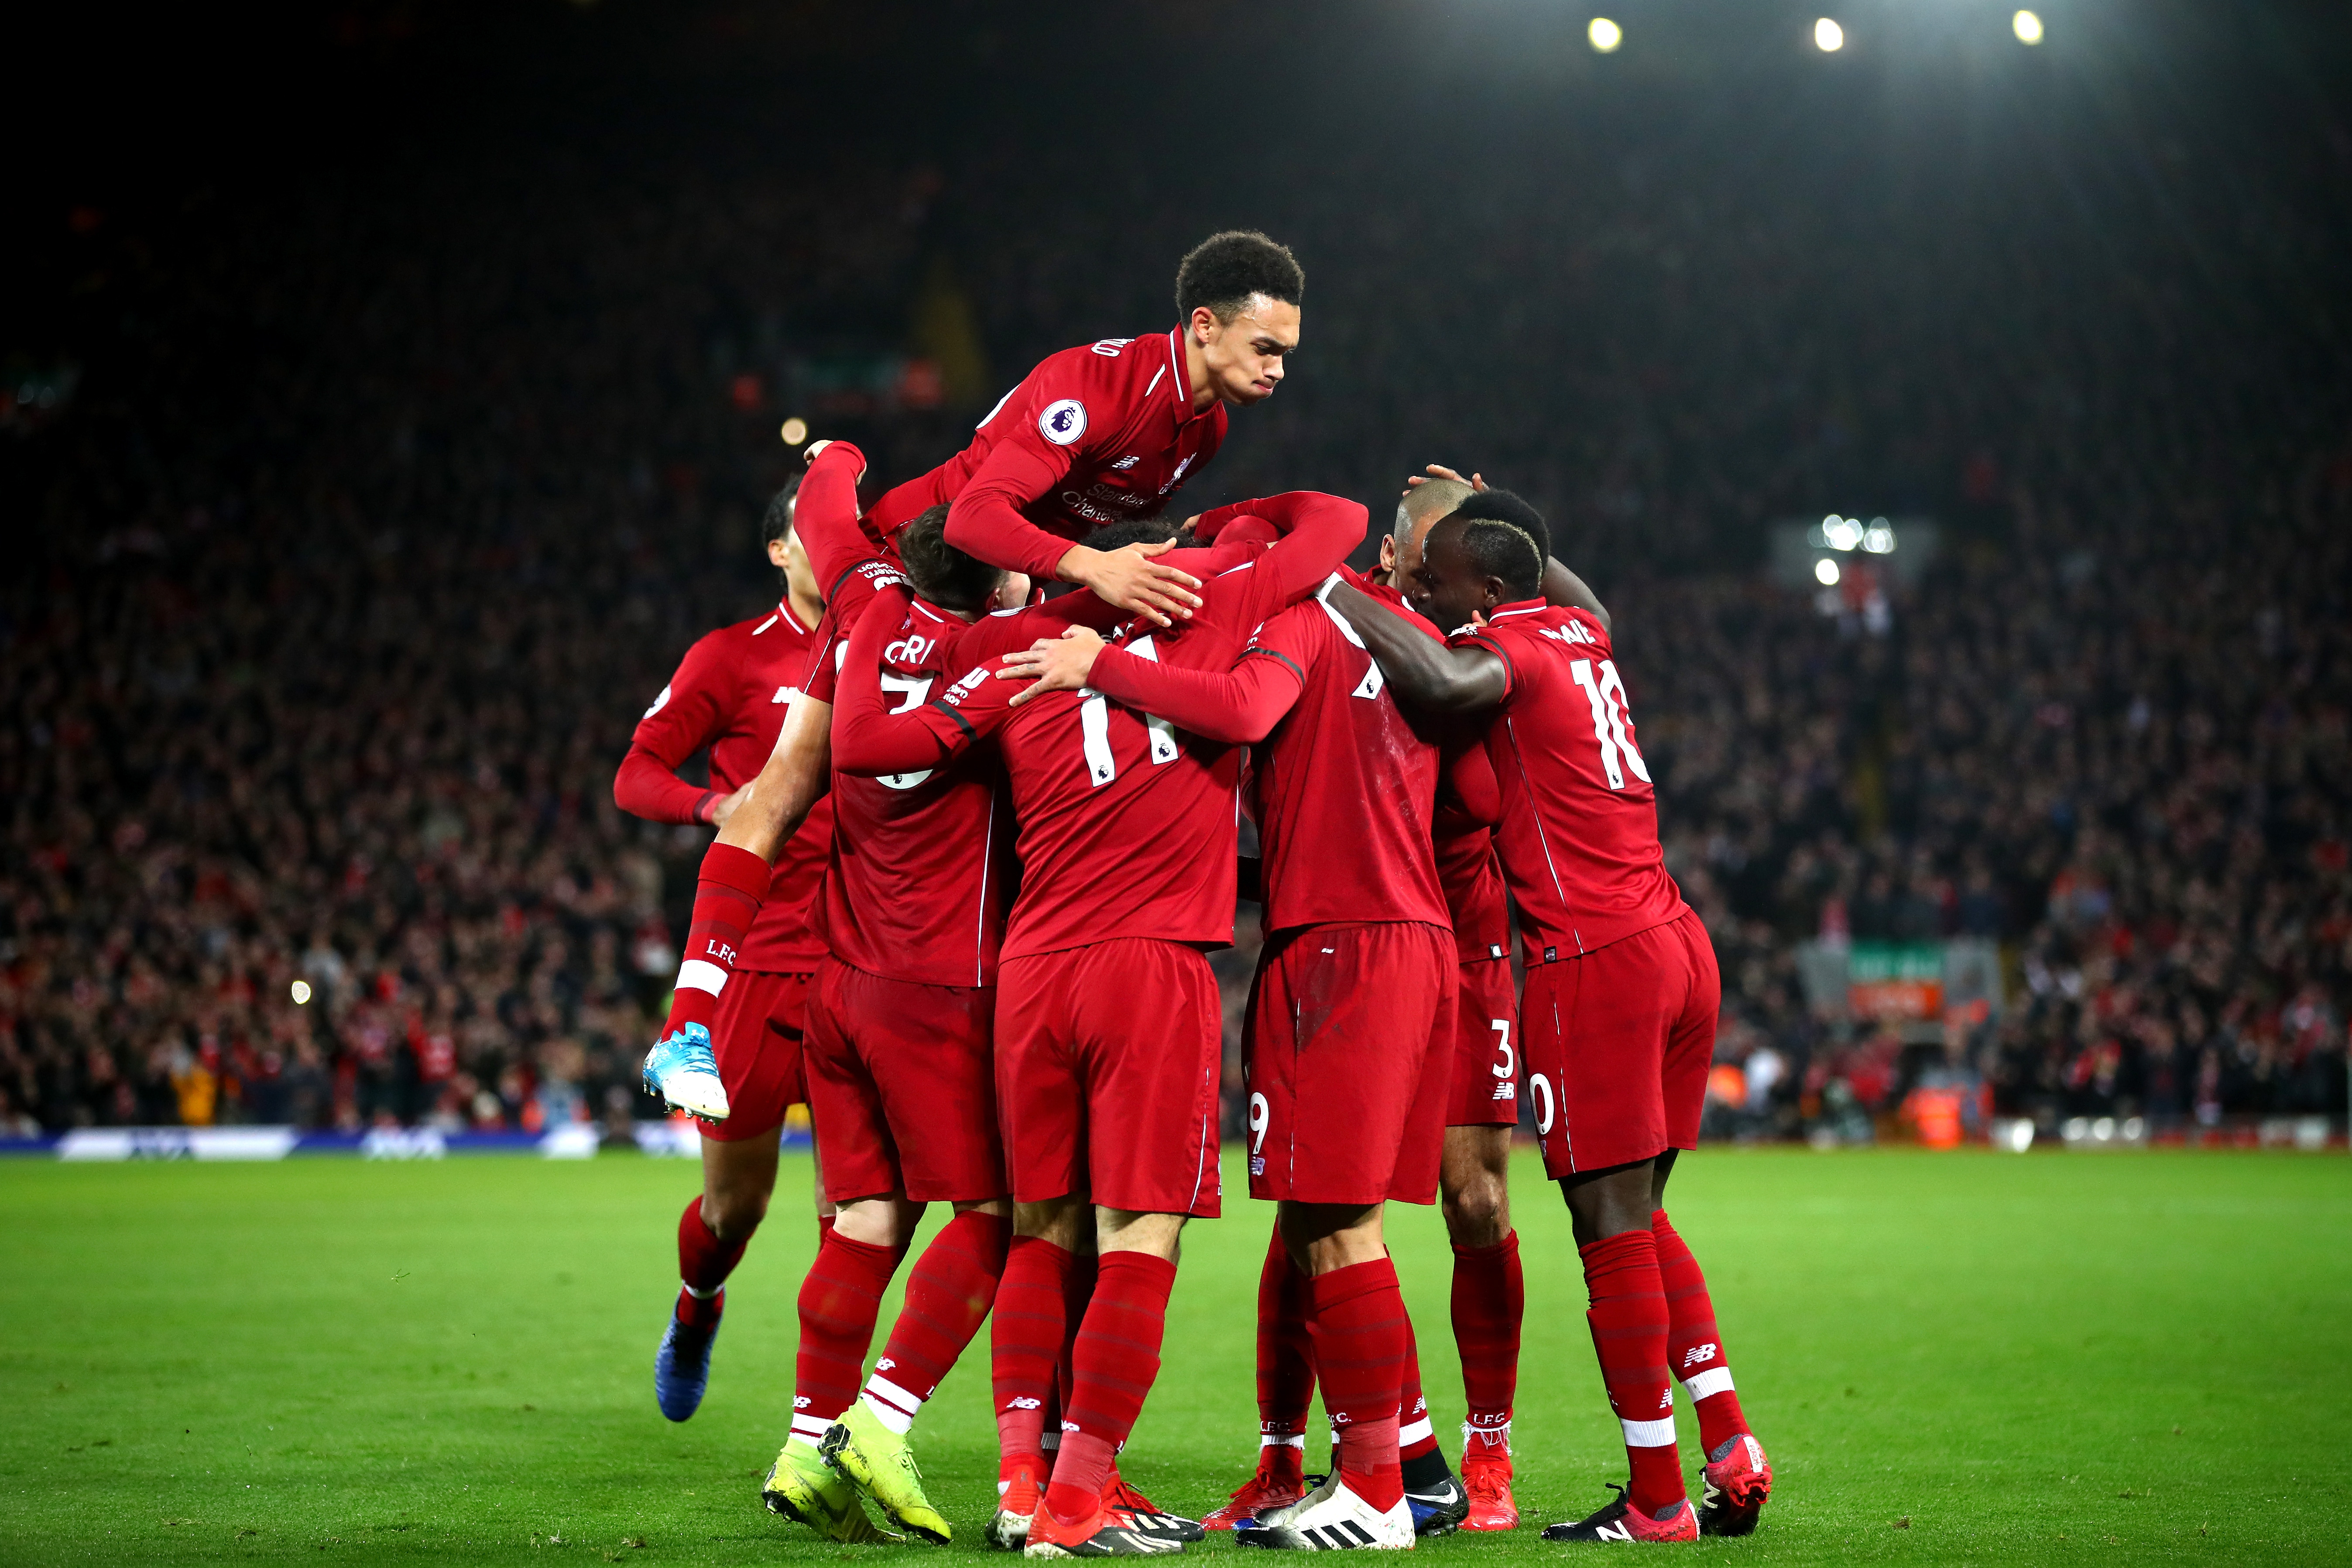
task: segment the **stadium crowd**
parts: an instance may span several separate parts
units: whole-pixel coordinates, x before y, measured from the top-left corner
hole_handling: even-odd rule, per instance
[[[2094,168],[2098,224],[2068,220],[2051,180],[2011,195],[2024,223],[1916,212],[1867,182],[1829,197],[1697,155],[1586,140],[1560,157],[1453,167],[1444,143],[1298,149],[1268,177],[1289,194],[1261,221],[1297,251],[1316,285],[1301,360],[1274,405],[1240,419],[1201,504],[1308,483],[1379,501],[1427,460],[1475,467],[1547,510],[1556,546],[1610,601],[1676,877],[1715,935],[1727,984],[1722,1131],[1778,1137],[1894,1107],[1924,1078],[1964,1086],[2016,1115],[2134,1114],[2191,1129],[2242,1113],[2344,1113],[2351,979],[2352,411],[2322,349],[2279,333],[2242,284],[2323,277],[2341,245],[2288,187],[2239,194],[2241,250],[2203,275],[2183,262],[2165,205],[2207,199],[2167,164],[2161,200]],[[858,436],[887,483],[953,450],[973,412],[906,381],[832,375],[847,345],[898,351],[910,300],[970,328],[1000,374],[1090,334],[1161,326],[1165,267],[1110,268],[1105,256],[1176,257],[1202,220],[1077,199],[1053,163],[979,145],[953,169],[882,163],[817,181],[547,155],[404,175],[268,213],[233,199],[161,220],[78,215],[70,242],[89,340],[73,402],[10,440],[18,560],[0,597],[0,1136],[93,1124],[258,1121],[503,1127],[654,1111],[635,1089],[705,834],[622,816],[610,785],[634,722],[693,636],[759,609],[758,516],[790,460],[773,433],[786,412]],[[1799,944],[1959,935],[2003,943],[2010,1005],[1923,1048],[1807,1005]],[[1944,522],[1939,558],[1878,610],[1774,584],[1759,564],[1767,523],[1844,504],[1855,489]],[[1448,228],[1476,237],[1430,289],[1426,241]]]

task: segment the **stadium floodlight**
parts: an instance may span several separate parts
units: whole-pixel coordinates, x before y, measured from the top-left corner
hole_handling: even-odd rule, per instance
[[[1863,525],[1856,521],[1833,514],[1824,520],[1822,527],[1823,539],[1831,548],[1843,552],[1851,552],[1863,542],[1864,535]]]
[[[311,999],[312,990],[307,980],[298,979],[293,980],[290,986],[290,997],[296,1005],[305,1005]]]
[[[1588,26],[1588,38],[1594,51],[1605,54],[1616,52],[1622,41],[1622,29],[1612,19],[1603,16],[1595,16]]]
[[[794,416],[786,419],[782,424],[780,434],[782,440],[789,447],[801,447],[808,439],[809,428],[806,421],[800,417]]]
[[[1895,550],[1895,541],[1893,530],[1885,518],[1874,518],[1864,532],[1861,543],[1865,552],[1877,554],[1890,554]]]
[[[1815,578],[1824,586],[1834,586],[1839,583],[1841,576],[1840,567],[1835,560],[1828,557],[1822,557],[1817,560],[1814,569]]]
[[[1833,19],[1822,17],[1816,21],[1813,31],[1813,38],[1818,48],[1823,52],[1836,52],[1843,47],[1844,37],[1842,26]]]
[[[2012,29],[2019,41],[2026,46],[2036,46],[2043,39],[2043,25],[2037,14],[2031,10],[2020,9],[2012,16]]]

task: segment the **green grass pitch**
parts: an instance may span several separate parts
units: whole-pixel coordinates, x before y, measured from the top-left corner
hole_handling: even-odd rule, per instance
[[[735,1279],[708,1403],[693,1423],[673,1428],[653,1408],[648,1367],[672,1290],[674,1221],[697,1176],[688,1163],[614,1156],[581,1164],[479,1159],[430,1164],[0,1166],[0,1563],[503,1561],[748,1563],[919,1555],[925,1548],[833,1549],[760,1510],[755,1487],[787,1426],[797,1282],[814,1247],[806,1159],[787,1161],[776,1212]],[[1756,1537],[1667,1550],[1720,1563],[2352,1562],[2352,1490],[2334,1468],[2352,1451],[2352,1171],[2341,1158],[2277,1154],[2009,1155],[1707,1151],[1685,1159],[1670,1205],[1707,1271],[1746,1407],[1776,1461],[1777,1492]],[[1129,1451],[1128,1473],[1164,1505],[1198,1512],[1220,1501],[1254,1458],[1251,1310],[1269,1210],[1234,1197],[1227,1220],[1191,1227],[1159,1383]],[[1540,1524],[1597,1506],[1623,1463],[1586,1339],[1580,1278],[1559,1197],[1522,1156],[1515,1195],[1529,1291],[1517,1423],[1521,1531],[1424,1544],[1456,1560],[1573,1555],[1536,1538]],[[993,1502],[993,1448],[984,1342],[947,1383],[916,1434],[935,1500],[974,1541]],[[1460,1419],[1460,1388],[1446,1316],[1447,1256],[1433,1212],[1392,1209],[1392,1236],[1442,1434]]]

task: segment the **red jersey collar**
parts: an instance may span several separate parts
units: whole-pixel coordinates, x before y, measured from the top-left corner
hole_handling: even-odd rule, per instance
[[[1549,607],[1547,601],[1538,597],[1497,606],[1487,615],[1489,624],[1507,616],[1515,616],[1537,612]]]

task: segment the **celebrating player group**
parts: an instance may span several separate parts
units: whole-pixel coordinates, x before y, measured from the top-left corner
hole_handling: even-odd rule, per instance
[[[670,1016],[645,1066],[649,1088],[703,1121],[705,1187],[679,1218],[680,1291],[656,1361],[659,1408],[683,1422],[703,1397],[729,1275],[768,1208],[785,1109],[805,1100],[818,1147],[821,1247],[802,1289],[793,1420],[761,1490],[768,1507],[837,1542],[953,1536],[926,1494],[909,1439],[925,1403],[992,1314],[992,1380],[1002,1450],[991,1544],[1044,1557],[1169,1553],[1216,1529],[1270,1550],[1409,1549],[1423,1533],[1516,1528],[1510,1444],[1524,1286],[1505,1176],[1523,1098],[1572,1217],[1601,1372],[1628,1450],[1629,1484],[1591,1516],[1542,1532],[1561,1542],[1669,1542],[1754,1530],[1771,1471],[1742,1414],[1701,1271],[1663,1207],[1676,1152],[1695,1146],[1720,991],[1709,938],[1664,868],[1653,792],[1601,606],[1525,500],[1439,468],[1410,485],[1370,574],[1345,564],[1368,532],[1363,505],[1303,489],[1172,520],[1171,496],[1217,456],[1229,414],[1274,395],[1300,337],[1303,276],[1290,252],[1259,234],[1213,236],[1180,266],[1172,330],[1076,346],[1045,359],[989,413],[962,453],[859,508],[866,458],[845,441],[814,442],[803,479],[770,509],[767,548],[787,587],[774,612],[699,641],[642,721],[615,794],[641,816],[714,825]],[[1198,1521],[1157,1507],[1119,1477],[1118,1457],[1152,1387],[1184,1224],[1220,1215],[1221,998],[1205,953],[1231,944],[1239,897],[1265,911],[1244,1037],[1250,1195],[1276,1205],[1257,1300],[1258,1464],[1227,1504]],[[1468,1409],[1458,1479],[1437,1445],[1381,1217],[1389,1201],[1442,1205],[1454,1255],[1452,1311]],[[882,1299],[931,1202],[954,1212],[914,1263],[880,1356],[866,1368]],[[1701,1499],[1687,1497],[1672,1415],[1675,1378],[1694,1399],[1705,1452]],[[1302,1474],[1306,1410],[1318,1383],[1336,1443],[1328,1477]],[[681,782],[677,766],[708,746],[711,788]],[[1515,904],[1526,978],[1516,999],[1507,942]],[[1261,854],[1237,858],[1244,810]]]

